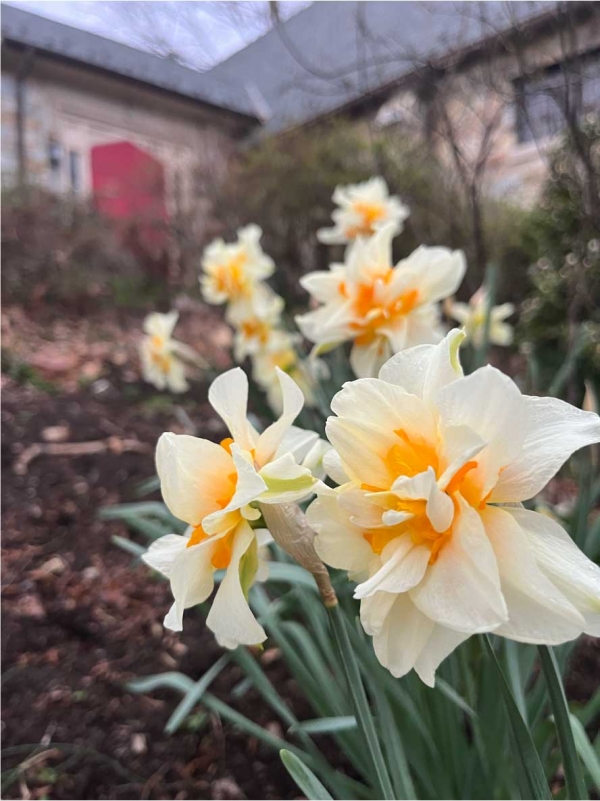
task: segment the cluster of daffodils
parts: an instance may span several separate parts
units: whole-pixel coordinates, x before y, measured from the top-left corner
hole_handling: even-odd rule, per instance
[[[262,249],[260,243],[262,232],[257,225],[248,225],[238,231],[236,243],[226,243],[221,239],[214,240],[204,251],[202,263],[203,272],[200,282],[204,299],[208,304],[227,304],[226,319],[234,329],[234,358],[241,364],[247,357],[251,360],[253,378],[266,393],[270,405],[277,413],[281,411],[283,402],[280,383],[277,378],[276,367],[289,374],[309,393],[309,384],[295,348],[296,337],[282,328],[282,314],[285,304],[283,298],[274,293],[266,282],[275,270],[273,261]]]
[[[153,385],[160,390],[168,390],[174,393],[183,393],[189,388],[186,379],[186,362],[204,367],[204,363],[193,349],[177,340],[173,339],[172,334],[178,319],[178,313],[173,311],[166,314],[152,313],[146,317],[143,326],[144,335],[139,346],[140,358],[144,380]]]
[[[248,590],[266,575],[261,549],[273,536],[281,546],[284,539],[276,527],[285,523],[290,553],[315,552],[326,565],[346,571],[359,600],[362,626],[373,639],[377,659],[397,677],[414,669],[425,683],[433,685],[439,663],[473,633],[491,632],[520,642],[558,644],[587,633],[600,636],[600,570],[579,550],[557,520],[525,508],[575,450],[600,441],[600,417],[556,399],[524,396],[511,379],[490,365],[464,376],[458,347],[467,336],[477,348],[487,333],[493,344],[510,345],[513,330],[504,320],[515,311],[509,303],[492,309],[483,289],[466,304],[450,302],[466,271],[463,253],[440,247],[421,247],[395,265],[391,245],[409,211],[379,178],[335,191],[334,228],[318,232],[322,242],[348,244],[344,261],[300,280],[318,306],[296,320],[304,336],[315,344],[316,353],[351,342],[350,363],[358,379],[345,384],[332,401],[326,429],[329,443],[293,425],[306,400],[296,378],[303,379],[292,336],[280,327],[284,302],[265,283],[274,271],[273,261],[261,250],[259,227],[241,228],[236,243],[214,242],[205,250],[201,283],[206,302],[227,305],[226,317],[235,330],[234,355],[239,362],[251,358],[254,376],[282,416],[259,434],[247,418],[248,379],[240,367],[223,374],[212,383],[208,399],[232,435],[219,444],[189,436],[163,434],[157,447],[157,467],[165,503],[188,527],[185,535],[171,534],[155,542],[145,556],[146,562],[169,578],[174,600],[164,625],[180,631],[184,609],[207,600],[219,584],[206,622],[224,647],[261,643],[267,636],[248,605]],[[186,381],[176,355],[183,351],[171,338],[176,315],[150,315],[141,355],[153,377],[178,388]],[[439,306],[445,299],[447,314],[463,324],[464,330],[443,331]],[[311,505],[295,532],[293,505],[311,499]],[[335,487],[324,484],[324,469]]]
[[[261,506],[301,501],[311,495],[320,483],[315,475],[323,456],[325,445],[316,434],[294,427],[293,423],[305,403],[302,392],[289,375],[276,368],[276,378],[280,384],[283,411],[281,417],[259,435],[247,417],[248,379],[239,367],[218,376],[209,389],[209,402],[228,427],[231,436],[218,443],[187,435],[163,434],[158,443],[156,461],[164,501],[171,512],[189,526],[185,535],[171,534],[158,539],[143,557],[149,565],[169,578],[174,602],[164,621],[166,626],[177,631],[181,630],[184,610],[207,600],[213,591],[216,571],[224,571],[206,622],[222,646],[232,648],[240,644],[258,644],[267,637],[247,603],[248,590],[253,583],[266,577],[265,563],[261,560],[260,548],[271,539],[262,522]]]
[[[332,264],[329,270],[309,273],[300,280],[301,285],[320,305],[315,309],[297,317],[296,322],[306,338],[317,345],[316,350],[323,352],[346,342],[351,342],[350,364],[357,377],[373,377],[392,354],[416,345],[439,342],[444,333],[440,322],[439,301],[453,294],[461,283],[466,267],[462,252],[439,247],[421,246],[407,258],[394,265],[392,259],[392,240],[396,233],[395,224],[387,224],[369,238],[358,237],[349,247],[343,264]]]
[[[423,681],[432,686],[438,664],[472,633],[491,632],[520,642],[558,644],[575,638],[583,632],[600,636],[600,569],[579,550],[558,522],[521,505],[538,494],[571,454],[583,446],[600,441],[600,419],[593,413],[579,410],[558,399],[523,396],[511,378],[488,365],[464,377],[457,352],[464,333],[454,329],[439,344],[414,347],[392,357],[375,377],[348,382],[334,398],[326,435],[335,450],[327,456],[328,470],[340,487],[322,489],[306,514],[317,535],[316,550],[327,564],[345,570],[357,585],[354,596],[360,600],[362,625],[373,638],[376,656],[397,677],[414,668]]]

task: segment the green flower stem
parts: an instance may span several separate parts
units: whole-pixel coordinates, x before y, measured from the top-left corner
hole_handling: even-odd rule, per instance
[[[546,646],[539,645],[538,649],[542,668],[547,687],[561,750],[566,783],[567,797],[571,799],[587,799],[588,795],[575,745],[568,707],[561,676],[553,651]]]
[[[375,727],[367,696],[361,679],[359,667],[348,636],[344,621],[344,615],[338,604],[327,607],[331,623],[335,641],[343,666],[356,718],[364,736],[379,781],[382,798],[390,800],[395,798],[389,775]]]

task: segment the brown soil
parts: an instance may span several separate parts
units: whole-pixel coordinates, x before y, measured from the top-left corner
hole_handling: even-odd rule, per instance
[[[3,490],[3,798],[105,799],[144,798],[180,799],[293,798],[299,794],[275,752],[211,715],[198,730],[185,726],[170,737],[162,731],[180,696],[173,692],[133,695],[124,686],[134,677],[174,670],[199,678],[222,653],[200,621],[189,614],[183,635],[167,634],[160,623],[170,603],[168,587],[111,542],[112,535],[129,536],[124,526],[97,520],[98,507],[133,500],[139,482],[153,475],[153,451],[158,435],[165,430],[182,431],[182,420],[170,412],[171,401],[138,382],[136,373],[111,361],[115,352],[131,353],[131,339],[117,329],[118,349],[100,353],[80,346],[69,349],[70,323],[61,320],[58,334],[39,340],[37,329],[20,342],[19,358],[31,365],[33,352],[78,352],[80,365],[99,360],[94,383],[79,389],[70,369],[61,372],[50,362],[43,379],[51,383],[42,390],[3,376],[2,446]],[[100,454],[59,456],[37,455],[28,462],[22,455],[30,444],[44,442],[44,437],[65,439],[70,443],[110,440],[110,449]],[[198,385],[184,408],[204,435],[217,439],[225,434],[206,406],[206,386]],[[257,694],[251,690],[233,705],[253,720],[281,735],[281,726]],[[265,653],[268,672],[286,698],[295,692],[276,653]],[[220,675],[210,690],[232,704],[229,690],[243,678],[239,667],[230,665]],[[119,452],[122,440],[137,441],[136,451]]]

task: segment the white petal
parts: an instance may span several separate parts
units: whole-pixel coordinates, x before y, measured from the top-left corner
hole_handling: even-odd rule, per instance
[[[339,485],[345,484],[350,480],[343,468],[339,454],[332,448],[323,456],[323,467],[327,476],[329,476],[333,481]]]
[[[255,458],[258,465],[263,466],[272,458],[292,424],[304,406],[304,396],[301,389],[289,375],[276,367],[276,373],[281,389],[283,401],[283,411],[279,420],[272,424],[260,435],[256,447]]]
[[[218,507],[216,500],[229,490],[228,476],[234,471],[234,464],[229,454],[222,447],[206,440],[190,436],[165,433],[159,439],[156,454],[156,465],[164,500],[169,509],[175,516],[193,526],[200,524],[205,516],[215,511]]]
[[[423,577],[430,557],[430,550],[424,546],[414,546],[410,534],[405,534],[386,545],[382,553],[382,567],[370,578],[356,587],[354,598],[363,598],[374,594],[379,591],[397,594],[404,593],[416,586]]]
[[[287,453],[291,453],[299,464],[307,455],[311,449],[319,439],[319,435],[315,432],[306,430],[292,425],[285,434],[273,458],[275,460]]]
[[[461,251],[452,251],[443,247],[434,247],[420,246],[410,256],[399,263],[397,270],[414,275],[414,285],[418,286],[420,295],[424,301],[432,303],[454,294],[458,288],[466,271],[466,263],[464,255]]]
[[[389,524],[382,519],[383,508],[379,500],[381,496],[351,485],[348,489],[344,488],[338,495],[340,505],[349,517],[353,524],[358,526],[362,529],[371,529],[380,528]],[[395,499],[392,495],[389,500],[393,503]]]
[[[455,518],[450,539],[441,549],[436,562],[429,567],[422,582],[410,592],[411,598],[421,611],[437,623],[465,633],[475,633],[493,630],[508,619],[506,606],[502,596],[496,560],[479,515],[457,495],[461,511]]]
[[[373,561],[373,553],[369,544],[364,538],[362,529],[353,525],[344,510],[339,506],[337,494],[333,491],[323,491],[309,506],[306,513],[307,522],[317,535],[314,541],[316,552],[324,562],[332,567],[348,571],[354,574],[361,574],[366,572]]]
[[[340,285],[343,281],[344,277],[340,270],[330,271],[318,271],[309,273],[301,277],[299,281],[302,288],[318,301],[322,303],[326,303],[332,300],[342,297],[340,290]]]
[[[173,534],[168,534],[152,542],[148,549],[142,556],[142,560],[152,568],[168,578],[170,577],[173,564],[176,558],[186,549],[189,536]]]
[[[435,441],[436,425],[431,411],[420,399],[409,394],[403,389],[376,378],[365,378],[346,383],[331,401],[331,409],[337,416],[360,423],[365,422],[378,428],[389,437],[391,432],[402,428],[409,437],[413,436],[419,440]],[[392,443],[398,441],[392,436]]]
[[[344,470],[357,484],[367,483],[371,486],[386,489],[390,486],[394,478],[384,460],[385,455],[393,445],[395,441],[393,433],[382,433],[380,429],[370,426],[360,424],[338,418],[329,418],[326,425],[327,437],[340,456]]]
[[[501,578],[502,591],[508,608],[509,621],[496,629],[495,633],[518,641],[534,643],[558,644],[577,638],[584,627],[584,620],[580,613],[541,571],[537,564],[533,549],[529,546],[527,536],[510,513],[500,508],[488,506],[482,514],[484,526],[495,553]]]
[[[390,358],[391,350],[388,340],[382,336],[375,336],[371,343],[364,345],[360,345],[356,343],[352,346],[350,357],[350,364],[355,375],[359,378],[365,378],[377,376],[382,366]]]
[[[171,565],[170,580],[171,590],[175,601],[164,621],[165,626],[175,631],[181,631],[183,626],[183,613],[185,609],[192,607],[206,600],[211,594],[214,584],[214,567],[211,560],[216,542],[219,536],[182,550]]]
[[[445,489],[456,473],[469,461],[473,460],[487,444],[480,436],[467,426],[447,426],[439,428],[442,441],[442,460],[447,466],[438,481],[438,487]]]
[[[381,592],[361,600],[360,607],[360,615],[361,623],[366,633],[371,636],[380,634],[386,624],[386,619],[398,596],[389,593]]]
[[[454,514],[454,505],[452,499],[445,493],[440,490],[436,481],[436,473],[431,465],[428,470],[413,477],[400,476],[392,486],[392,491],[402,500],[426,500],[426,514],[434,529],[439,533],[446,531],[451,525]]]
[[[583,447],[600,441],[600,418],[595,413],[582,411],[559,399],[523,396],[527,426],[522,450],[508,465],[501,475],[490,500],[494,502],[515,502],[530,499],[539,492],[556,473],[572,453]]]
[[[437,345],[420,345],[396,354],[380,369],[379,378],[387,382],[403,387],[408,393],[413,394],[429,402],[440,388],[460,378],[463,374],[458,357],[458,349],[464,338],[464,333],[455,328]]]
[[[600,638],[600,567],[587,558],[563,528],[555,521],[544,515],[523,509],[511,508],[505,510],[511,514],[525,533],[539,567],[582,614],[586,622],[584,632]]]
[[[208,396],[209,402],[226,424],[234,440],[245,450],[251,451],[255,447],[258,437],[255,431],[247,419],[248,378],[241,368],[236,367],[217,377],[210,386]]]
[[[524,399],[516,385],[509,377],[492,367],[487,366],[477,370],[470,375],[442,388],[437,395],[438,409],[445,425],[468,426],[488,444],[477,457],[478,467],[471,471],[470,477],[481,489],[482,498],[497,484],[499,472],[514,460],[521,451],[528,425]]]
[[[427,642],[421,651],[414,665],[414,669],[425,684],[431,687],[435,685],[435,673],[441,662],[471,635],[459,632],[435,624]]]
[[[215,635],[220,645],[227,648],[234,648],[239,644],[252,645],[266,640],[266,633],[253,614],[244,595],[240,580],[240,560],[254,539],[254,533],[248,524],[242,522],[236,531],[233,544],[231,560],[214,600],[206,621],[207,625]]]
[[[422,613],[412,602],[408,594],[396,596],[392,606],[386,617],[380,632],[374,634],[373,641],[375,652],[381,664],[385,667],[396,677],[401,677],[407,673],[413,668],[429,637],[434,625],[432,621]]]
[[[230,528],[232,523],[236,523],[236,516],[230,514],[258,499],[267,488],[265,482],[257,472],[254,466],[244,455],[238,444],[234,443],[231,447],[231,453],[237,476],[235,491],[228,504],[221,509],[212,513],[205,518],[202,523],[204,530],[210,535]]]

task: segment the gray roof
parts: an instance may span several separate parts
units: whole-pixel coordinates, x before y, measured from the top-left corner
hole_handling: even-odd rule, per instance
[[[489,2],[485,3],[427,2],[331,2],[320,0],[210,70],[210,75],[245,86],[265,122],[265,131],[275,132],[304,123],[345,107],[371,93],[400,80],[426,63],[472,46],[494,34],[510,28],[515,21],[540,15],[556,7],[554,2]]]
[[[2,39],[26,46],[31,46],[50,54],[79,62],[157,87],[185,97],[229,111],[256,118],[257,114],[244,86],[237,77],[231,81],[224,76],[197,72],[176,63],[85,31],[3,4],[1,19]]]

